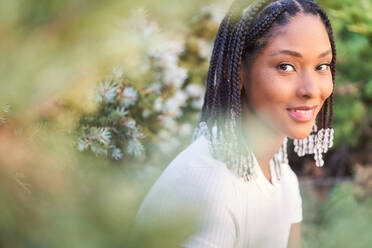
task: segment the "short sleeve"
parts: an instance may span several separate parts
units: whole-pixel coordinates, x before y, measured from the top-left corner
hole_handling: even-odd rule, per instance
[[[293,182],[291,186],[293,189],[292,196],[293,194],[292,201],[292,208],[290,220],[291,223],[295,223],[300,222],[303,220],[302,201],[302,197],[301,195],[299,183],[297,175],[291,170],[291,171],[293,178],[292,182]]]

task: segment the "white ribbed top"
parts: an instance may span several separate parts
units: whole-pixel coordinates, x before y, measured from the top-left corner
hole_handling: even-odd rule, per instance
[[[297,177],[288,164],[281,164],[282,174],[281,179],[277,180],[273,166],[270,166],[272,183],[265,177],[256,159],[254,167],[257,176],[254,180],[247,182],[230,171],[223,162],[213,158],[208,146],[208,140],[203,136],[202,135],[176,156],[156,181],[146,196],[136,216],[137,223],[151,221],[150,213],[166,218],[173,217],[176,213],[171,214],[170,208],[181,205],[185,209],[198,209],[201,213],[196,231],[184,242],[180,246],[187,248],[218,248],[242,247],[247,248],[285,248],[287,245],[291,223],[302,221],[302,201]]]

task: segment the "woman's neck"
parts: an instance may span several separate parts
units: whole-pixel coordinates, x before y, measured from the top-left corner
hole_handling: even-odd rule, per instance
[[[271,182],[270,165],[270,161],[278,150],[284,141],[285,135],[274,130],[261,120],[254,115],[250,114],[246,121],[246,125],[248,133],[250,147],[255,155],[258,163],[266,178]]]

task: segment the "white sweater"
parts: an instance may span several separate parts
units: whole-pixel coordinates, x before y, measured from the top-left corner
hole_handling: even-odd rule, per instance
[[[154,184],[142,203],[136,217],[137,222],[147,222],[150,218],[149,214],[154,212],[165,218],[170,218],[170,207],[180,203],[186,209],[192,208],[200,209],[201,213],[198,228],[189,238],[180,245],[186,248],[228,248],[232,247],[253,248],[283,248],[287,247],[291,223],[302,221],[302,203],[298,180],[296,175],[288,164],[281,164],[282,172],[281,180],[277,180],[274,169],[271,164],[270,171],[273,184],[267,180],[257,162],[256,157],[254,168],[258,176],[253,180],[248,182],[232,173],[223,162],[213,158],[208,146],[208,140],[203,136],[201,136],[175,157]]]

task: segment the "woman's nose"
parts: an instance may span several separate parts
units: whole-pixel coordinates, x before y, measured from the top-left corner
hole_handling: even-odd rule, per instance
[[[317,79],[315,74],[308,71],[302,73],[302,76],[299,77],[297,92],[298,97],[303,98],[316,98],[320,96],[320,92],[318,80]]]

